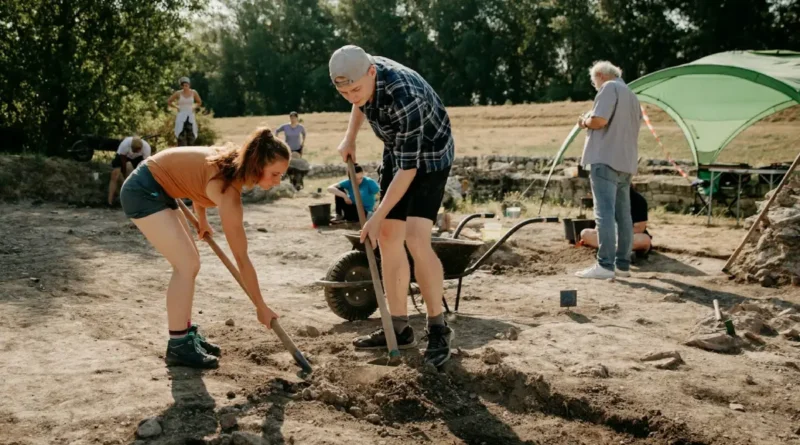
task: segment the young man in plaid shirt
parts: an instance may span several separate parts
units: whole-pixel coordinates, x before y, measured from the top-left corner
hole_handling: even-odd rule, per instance
[[[442,202],[445,186],[454,157],[454,146],[449,117],[438,95],[418,73],[387,58],[371,56],[357,46],[347,45],[334,52],[329,63],[330,76],[339,93],[353,105],[347,132],[338,149],[344,160],[351,158],[356,161],[356,136],[364,120],[368,120],[376,136],[384,142],[383,162],[380,181],[381,202],[361,232],[362,243],[368,235],[371,242],[377,240],[381,249],[384,286],[399,347],[404,350],[416,346],[415,334],[408,322],[407,299],[410,277],[410,269],[404,245],[408,247],[414,261],[415,275],[427,307],[428,320],[427,333],[428,344],[424,354],[426,361],[438,367],[449,359],[453,330],[445,324],[442,308],[443,284],[443,267],[431,245],[431,230]],[[356,349],[379,349],[387,347],[383,328],[369,335],[354,339]]]

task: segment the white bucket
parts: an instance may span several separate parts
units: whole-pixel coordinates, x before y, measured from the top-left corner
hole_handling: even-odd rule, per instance
[[[482,236],[484,241],[491,241],[500,239],[504,233],[503,228],[501,223],[497,222],[490,222],[485,224],[482,230]]]
[[[506,210],[506,216],[509,218],[519,218],[521,214],[521,208],[519,207],[508,207]]]

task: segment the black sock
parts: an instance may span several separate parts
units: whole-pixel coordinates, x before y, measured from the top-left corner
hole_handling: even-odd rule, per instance
[[[170,339],[177,339],[185,337],[188,333],[188,329],[184,329],[184,330],[175,331],[171,330],[169,331]]]
[[[391,316],[393,328],[396,334],[402,333],[408,325],[409,317],[407,316],[395,316]]]

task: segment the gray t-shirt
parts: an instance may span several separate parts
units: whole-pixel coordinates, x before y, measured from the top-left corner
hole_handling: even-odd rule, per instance
[[[302,146],[300,135],[302,134],[304,142],[306,135],[305,130],[303,126],[299,124],[294,128],[288,123],[279,127],[276,131],[276,135],[284,131],[287,145],[289,146],[292,151],[300,151]]]
[[[618,78],[605,83],[597,94],[591,114],[608,120],[608,125],[601,129],[594,130],[589,129],[585,143],[581,164],[585,166],[591,164],[605,164],[618,171],[633,174],[637,174],[638,158],[638,138],[642,114],[638,99],[622,79]]]

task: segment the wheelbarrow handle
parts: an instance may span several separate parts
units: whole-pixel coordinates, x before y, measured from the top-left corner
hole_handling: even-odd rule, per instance
[[[471,214],[462,219],[455,230],[453,234],[452,239],[457,239],[460,233],[465,226],[467,222],[473,219],[478,218],[488,218],[490,219],[495,217],[495,213],[491,212],[486,213],[479,213]]]

